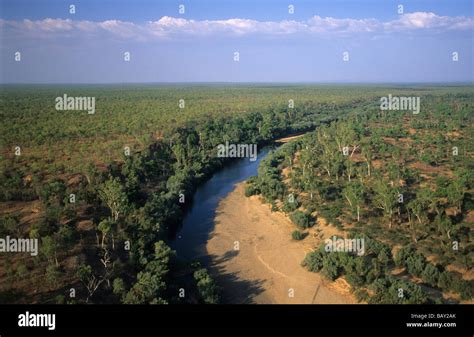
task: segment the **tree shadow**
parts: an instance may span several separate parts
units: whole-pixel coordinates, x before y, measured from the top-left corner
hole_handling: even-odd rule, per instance
[[[224,263],[230,261],[239,254],[239,250],[231,250],[222,255],[208,255],[204,257],[202,263],[208,266],[209,271],[219,286],[222,304],[255,304],[254,298],[258,295],[261,294],[264,290],[263,286],[264,280],[245,280],[240,278],[237,272],[229,272],[225,270]]]

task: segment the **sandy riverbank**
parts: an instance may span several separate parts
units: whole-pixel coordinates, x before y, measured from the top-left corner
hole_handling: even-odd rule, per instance
[[[315,230],[302,241],[291,240],[291,232],[296,228],[282,212],[271,213],[269,205],[263,204],[256,195],[247,199],[244,195],[245,182],[237,185],[235,190],[220,202],[217,212],[215,227],[206,246],[207,252],[212,258],[211,270],[222,287],[222,294],[226,303],[276,303],[280,304],[299,303],[356,303],[349,291],[349,285],[342,279],[332,282],[325,280],[318,274],[309,272],[299,265],[305,256],[322,239],[313,235]],[[323,237],[334,234],[329,226],[321,226]],[[239,250],[233,250],[238,241]]]

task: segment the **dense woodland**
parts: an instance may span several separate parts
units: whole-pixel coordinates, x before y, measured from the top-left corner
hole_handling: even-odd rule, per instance
[[[283,208],[303,230],[315,225],[316,216],[325,217],[333,225],[349,230],[350,235],[367,235],[374,244],[370,254],[362,258],[323,256],[316,252],[308,255],[304,265],[331,278],[353,275],[360,299],[387,302],[385,289],[405,281],[410,300],[417,302],[425,300],[417,283],[387,274],[395,265],[406,268],[414,277],[432,276],[428,284],[453,291],[465,298],[472,298],[472,283],[462,281],[457,273],[443,270],[454,263],[464,269],[472,267],[470,219],[472,180],[472,88],[383,88],[352,86],[186,86],[72,87],[66,92],[71,96],[96,96],[96,114],[54,110],[54,98],[63,94],[65,89],[52,86],[11,86],[2,88],[0,103],[2,114],[0,236],[32,237],[40,240],[40,257],[32,257],[27,254],[4,254],[0,261],[0,302],[10,303],[219,303],[219,289],[207,270],[193,261],[179,261],[167,243],[170,232],[180,224],[197,185],[227,162],[216,156],[217,145],[225,142],[266,144],[281,136],[316,129],[300,141],[287,144],[267,158],[259,169],[259,177],[251,180],[246,194],[261,194],[278,209]],[[417,94],[426,96],[431,105],[423,107],[431,118],[401,118],[400,113],[379,115],[377,99],[388,91],[402,95]],[[391,199],[398,190],[405,194],[405,203],[398,205]],[[341,145],[356,148],[348,159],[340,153]],[[425,167],[439,168],[432,178],[423,178]],[[449,148],[459,146],[459,157],[448,156]],[[290,191],[296,195],[296,204],[284,201]],[[283,181],[282,169],[290,167],[289,182]],[[450,250],[453,239],[460,240],[459,251]],[[130,146],[131,155],[124,155],[124,146]],[[185,99],[185,109],[179,108],[179,99]],[[21,155],[15,155],[15,146],[21,147]],[[295,108],[288,106],[289,99],[294,99]],[[385,264],[379,261],[383,250]],[[413,162],[421,162],[422,166],[413,167]],[[393,247],[400,247],[394,256]]]
[[[371,303],[454,303],[473,300],[474,294],[472,271],[474,259],[472,228],[474,223],[473,180],[474,156],[473,135],[474,99],[472,94],[454,94],[421,96],[422,112],[418,115],[402,111],[381,111],[376,108],[360,112],[350,112],[339,120],[320,127],[296,141],[283,146],[262,161],[257,177],[253,177],[247,182],[246,195],[260,194],[266,202],[271,203],[273,211],[286,212],[297,227],[292,234],[293,239],[302,241],[308,234],[318,235],[324,225],[336,226],[344,238],[365,238],[366,252],[364,256],[342,252],[326,252],[323,244],[307,255],[302,264],[308,270],[321,273],[331,281],[342,276],[350,284],[357,300]]]
[[[25,254],[4,255],[0,277],[2,302],[78,303],[165,303],[196,302],[215,303],[219,301],[217,286],[207,271],[196,264],[177,260],[166,243],[170,230],[179,226],[196,186],[225,164],[226,158],[216,158],[217,145],[225,142],[265,144],[282,135],[311,129],[342,114],[344,108],[358,106],[356,101],[341,100],[340,104],[307,100],[291,110],[282,103],[277,107],[273,105],[259,112],[252,108],[263,104],[257,100],[273,92],[273,100],[283,95],[283,88],[263,88],[174,87],[86,88],[75,86],[68,95],[97,94],[97,113],[89,116],[84,112],[59,112],[53,110],[54,97],[60,94],[57,87],[8,87],[2,93],[2,109],[5,113],[1,181],[2,216],[0,225],[1,235],[38,238],[41,246],[41,258],[33,258]],[[122,149],[129,144],[131,135],[140,142],[128,156]],[[178,108],[179,97],[186,97],[188,106],[182,110]],[[308,97],[310,89],[290,88],[290,93],[302,91]],[[22,146],[21,156],[14,155],[14,146]],[[70,296],[71,288],[78,292],[74,298]],[[179,297],[183,288],[186,292],[185,297]]]

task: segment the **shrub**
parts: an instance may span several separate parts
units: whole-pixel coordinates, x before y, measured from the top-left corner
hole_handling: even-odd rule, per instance
[[[248,197],[253,196],[251,195],[256,195],[260,194],[260,192],[257,187],[252,184],[247,184],[247,186],[245,188],[245,196]]]
[[[304,239],[305,236],[304,233],[303,233],[298,230],[294,230],[292,233],[292,238],[295,240],[300,240]]]
[[[424,256],[418,253],[415,253],[415,254],[407,258],[406,263],[407,270],[410,274],[415,276],[420,277],[424,270],[427,264],[426,260]]]
[[[365,302],[369,300],[369,295],[367,291],[362,289],[359,289],[355,291],[354,294],[358,302]]]
[[[61,273],[58,267],[55,266],[57,265],[51,264],[47,267],[45,276],[47,283],[51,285],[52,286],[56,284],[61,274]]]
[[[474,297],[474,281],[470,280],[465,280],[460,277],[454,277],[454,279],[452,283],[452,288],[455,292],[459,293],[462,300],[469,300]]]
[[[423,304],[429,301],[426,295],[420,286],[409,281],[397,279],[393,277],[389,276],[385,278],[376,280],[369,288],[376,293],[369,299],[369,303],[374,304]]]
[[[286,213],[290,213],[296,210],[299,206],[299,204],[295,197],[292,202],[287,198],[285,198],[283,203],[283,207],[282,210]]]
[[[42,202],[47,206],[53,205],[56,206],[64,206],[64,202],[66,197],[66,187],[63,181],[59,179],[56,179],[51,182],[43,185],[38,194]]]
[[[314,224],[314,220],[311,215],[308,214],[301,211],[294,211],[290,216],[291,221],[301,228],[308,228],[313,226]]]
[[[2,217],[0,220],[0,235],[4,236],[13,234],[17,229],[18,225],[18,218],[16,217],[7,215],[7,216]]]
[[[446,291],[451,289],[453,281],[453,277],[451,273],[449,271],[445,271],[441,273],[440,274],[438,280],[438,284],[437,282],[438,287]]]
[[[427,283],[433,286],[437,285],[440,274],[438,269],[437,268],[437,267],[430,263],[428,263],[423,271],[421,275],[423,280]]]
[[[339,270],[338,265],[336,260],[331,258],[325,258],[323,262],[323,267],[321,270],[321,274],[327,278],[332,281],[336,279],[339,275]],[[334,256],[332,255],[327,255],[330,256]]]
[[[302,263],[302,266],[307,268],[309,271],[314,272],[318,272],[322,269],[323,265],[324,257],[324,253],[321,251],[314,251],[309,253],[308,253]]]
[[[413,246],[409,245],[411,246],[405,246],[400,249],[397,253],[394,260],[395,264],[400,267],[405,267],[407,258],[409,257],[416,252],[416,251]]]
[[[273,202],[272,200],[271,205],[271,212],[275,212],[279,211],[279,209],[274,200]]]

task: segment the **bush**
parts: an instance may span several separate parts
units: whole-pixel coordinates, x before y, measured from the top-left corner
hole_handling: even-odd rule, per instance
[[[274,200],[273,202],[272,200],[271,205],[271,212],[275,212],[279,211],[279,209]]]
[[[437,286],[438,281],[440,274],[439,269],[438,271],[437,267],[430,263],[428,263],[423,271],[421,275],[423,280],[427,283],[433,286]]]
[[[411,275],[415,276],[420,277],[424,270],[427,264],[425,257],[422,255],[417,253],[407,258],[406,263],[407,270]]]
[[[405,246],[401,248],[397,253],[394,260],[395,264],[400,267],[405,267],[407,258],[411,256],[416,250],[411,246]]]
[[[295,240],[301,240],[305,238],[305,237],[304,233],[303,233],[298,230],[294,230],[292,233],[292,238]]]
[[[59,206],[64,206],[66,197],[66,187],[63,181],[59,179],[56,179],[51,182],[43,185],[38,194],[42,202],[47,206],[52,206],[50,205]]]
[[[330,280],[333,281],[339,276],[339,270],[338,265],[336,260],[332,258],[325,258],[323,262],[323,267],[321,270],[321,274]],[[329,257],[333,256],[335,255],[331,253],[332,254],[327,256]]]
[[[445,271],[441,273],[440,274],[438,280],[438,284],[437,282],[438,287],[446,291],[451,289],[453,281],[453,277],[451,273],[449,271]]]
[[[308,253],[302,263],[302,266],[307,268],[309,271],[314,272],[318,272],[322,269],[323,265],[324,257],[324,253],[321,251],[314,251],[309,253]]]
[[[338,217],[342,215],[342,208],[340,204],[333,203],[331,206],[324,206],[320,207],[319,212],[320,216],[324,218],[331,224],[335,225],[336,226],[340,225],[341,223],[338,219]]]
[[[197,287],[200,295],[205,304],[215,304],[219,303],[218,289],[216,283],[211,277],[208,272],[205,268],[201,268],[194,272],[194,278],[197,282]]]
[[[261,193],[259,188],[258,185],[258,177],[256,176],[252,176],[247,180],[245,190],[245,196],[248,197],[253,195],[257,195]]]
[[[45,276],[47,283],[51,285],[52,286],[56,284],[58,280],[61,275],[61,273],[58,267],[55,266],[57,265],[51,264],[47,267]]]
[[[430,302],[420,286],[409,281],[397,279],[393,277],[389,276],[383,279],[378,279],[369,287],[375,293],[369,300],[369,304],[424,304]]]
[[[16,271],[16,277],[19,281],[24,279],[28,274],[28,269],[25,264],[21,263],[20,263],[17,268]]]
[[[459,293],[462,300],[469,300],[474,297],[474,281],[470,280],[465,280],[460,277],[454,277],[454,280],[452,284],[452,288],[455,292]]]
[[[260,192],[257,187],[256,188],[253,184],[249,185],[249,183],[245,188],[245,196],[248,197],[253,196],[251,195],[256,195],[260,194]]]
[[[290,216],[291,221],[301,228],[308,228],[313,226],[315,221],[314,220],[312,216],[308,214],[301,211],[294,211]]]
[[[61,305],[66,304],[65,296],[60,294],[54,297],[54,302],[55,304],[59,304]]]
[[[355,291],[354,294],[358,302],[364,302],[368,301],[370,297],[367,291],[362,289],[359,289]]]
[[[17,217],[7,215],[7,216],[2,217],[0,220],[0,235],[3,236],[11,235],[12,234],[17,230],[19,221]]]
[[[288,197],[284,199],[282,210],[286,213],[290,213],[296,210],[299,206],[299,204],[295,197],[291,202]]]

